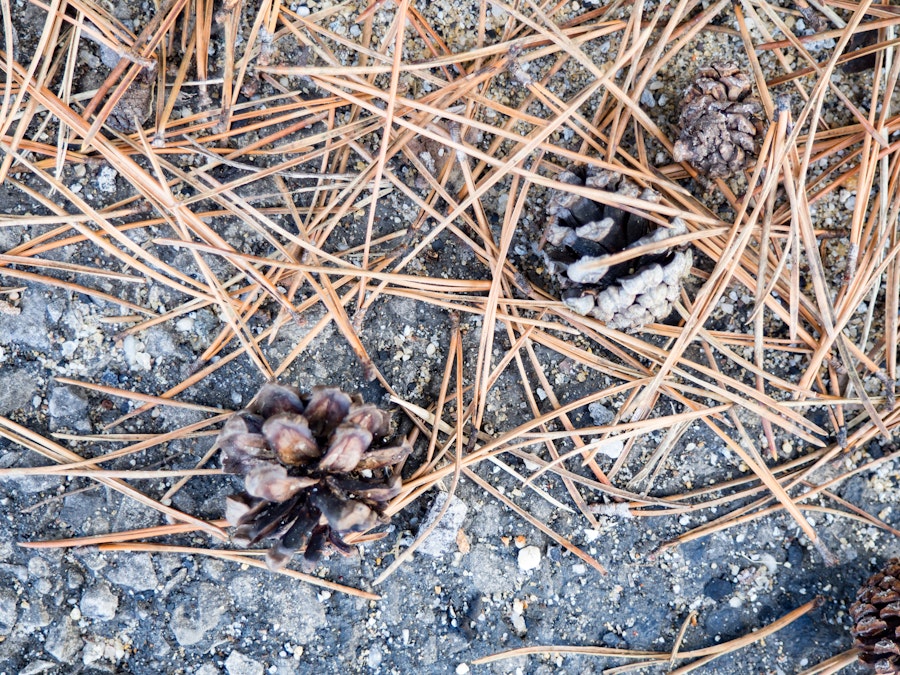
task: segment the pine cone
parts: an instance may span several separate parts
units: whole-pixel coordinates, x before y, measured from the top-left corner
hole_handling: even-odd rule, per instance
[[[882,570],[867,580],[857,593],[857,601],[849,608],[849,613],[854,623],[851,632],[854,638],[854,645],[859,651],[859,660],[882,675],[900,673],[900,558],[895,558],[890,560]]]
[[[763,108],[759,101],[751,96],[751,80],[732,62],[715,62],[709,67],[701,69],[685,93],[680,117],[681,135],[674,147],[674,159],[679,162],[688,161],[695,169],[713,178],[728,177],[742,170],[757,153],[758,138],[763,132]]]
[[[412,450],[408,443],[392,446],[382,442],[390,429],[390,414],[334,387],[316,387],[306,396],[293,387],[271,383],[264,386],[248,407],[233,414],[226,422],[216,441],[223,454],[223,470],[243,476],[246,492],[227,497],[226,518],[236,529],[232,540],[246,546],[270,537],[276,541],[265,557],[270,569],[279,569],[301,550],[308,566],[317,562],[322,554],[336,550],[346,555],[353,550],[342,538],[349,534],[366,531],[387,520],[382,516],[384,505],[401,491],[401,479],[386,468],[405,459]]]
[[[663,320],[671,313],[673,301],[678,297],[682,281],[689,273],[692,263],[692,252],[686,247],[664,249],[610,266],[602,264],[604,257],[635,247],[664,240],[687,232],[684,222],[676,217],[668,228],[659,228],[645,218],[566,192],[558,192],[553,198],[549,210],[551,218],[545,230],[542,245],[544,255],[564,290],[562,299],[574,312],[596,318],[615,329],[636,329],[647,323]],[[642,191],[635,183],[620,174],[591,167],[571,167],[557,176],[560,181],[575,185],[583,185],[654,203],[660,200],[659,194],[648,188]]]

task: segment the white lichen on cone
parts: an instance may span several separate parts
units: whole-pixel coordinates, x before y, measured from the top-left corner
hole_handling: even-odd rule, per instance
[[[598,319],[613,329],[632,330],[668,317],[679,294],[683,280],[689,274],[693,260],[691,250],[685,246],[671,247],[658,245],[671,238],[688,233],[686,225],[680,218],[673,219],[668,227],[658,227],[645,218],[568,192],[559,191],[554,197],[550,210],[551,218],[545,230],[542,251],[564,290],[562,300],[576,313]],[[657,204],[660,195],[649,188],[642,189],[628,178],[610,171],[574,167],[560,174],[559,181],[601,189],[620,195]],[[652,251],[612,265],[606,262],[612,254],[650,246]]]

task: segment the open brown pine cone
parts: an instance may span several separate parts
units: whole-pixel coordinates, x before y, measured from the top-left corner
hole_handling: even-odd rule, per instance
[[[857,599],[849,609],[849,613],[854,623],[851,629],[854,640],[854,646],[859,650],[859,660],[870,667],[879,675],[900,674],[900,558],[892,558],[881,571],[869,578],[857,593]]]
[[[631,330],[668,317],[679,294],[683,280],[689,274],[693,260],[691,250],[685,246],[656,246],[654,251],[610,266],[605,263],[605,257],[644,245],[657,244],[687,232],[686,224],[677,217],[666,227],[659,227],[645,218],[565,191],[556,191],[548,210],[551,217],[543,234],[542,253],[563,290],[562,299],[570,309],[582,315],[594,317],[614,329]],[[660,199],[659,194],[648,188],[643,189],[622,174],[594,167],[573,166],[557,176],[561,182],[601,189],[619,195],[655,203]]]
[[[674,159],[679,162],[687,161],[701,173],[713,178],[726,178],[743,170],[757,153],[757,147],[764,128],[762,104],[751,93],[751,80],[732,62],[714,62],[709,67],[701,68],[684,95],[680,118],[681,134],[674,146]]]
[[[231,415],[216,440],[223,453],[223,470],[243,476],[246,491],[227,498],[226,519],[236,528],[232,539],[240,545],[250,545],[267,538],[276,540],[265,557],[269,568],[279,569],[297,552],[302,552],[306,564],[312,565],[324,554],[336,550],[346,555],[353,551],[343,538],[352,533],[364,532],[387,520],[382,516],[385,504],[401,491],[401,477],[389,468],[405,459],[412,450],[407,442],[392,446],[383,441],[390,431],[390,414],[334,387],[314,387],[310,394],[302,394],[294,387],[273,383],[265,384],[248,407]]]

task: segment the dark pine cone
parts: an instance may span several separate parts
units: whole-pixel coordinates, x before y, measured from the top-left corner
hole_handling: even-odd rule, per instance
[[[682,282],[692,267],[692,254],[689,248],[666,248],[610,266],[604,264],[604,257],[638,246],[662,241],[688,232],[684,222],[676,217],[668,227],[658,227],[645,218],[561,190],[553,197],[549,210],[551,218],[544,232],[543,251],[551,271],[555,273],[563,289],[563,300],[574,312],[596,318],[615,329],[636,329],[648,323],[663,320],[671,313],[673,301],[678,297]],[[558,180],[575,185],[583,185],[654,203],[660,200],[659,194],[649,188],[642,190],[633,182],[620,174],[591,167],[572,167],[558,175]]]
[[[223,454],[223,470],[243,476],[246,492],[228,497],[225,517],[236,529],[232,539],[240,545],[250,545],[269,537],[276,541],[265,557],[269,567],[276,570],[288,562],[295,552],[302,552],[308,566],[333,549],[348,555],[353,549],[342,539],[348,534],[366,531],[386,521],[382,515],[385,504],[401,491],[401,479],[387,468],[405,459],[412,449],[407,442],[393,447],[382,442],[390,430],[390,414],[334,387],[316,387],[306,396],[293,387],[271,383],[264,386],[248,407],[233,414],[226,422],[216,441]]]
[[[674,147],[674,159],[679,162],[687,161],[700,172],[714,178],[723,178],[731,176],[745,168],[751,158],[756,156],[759,137],[763,131],[763,108],[759,101],[751,96],[751,80],[732,62],[715,62],[709,67],[700,69],[693,82],[685,93],[680,117],[681,135]]]
[[[859,658],[861,662],[873,668],[879,674],[900,674],[900,558],[894,558],[889,561],[882,571],[869,578],[857,593],[857,601],[849,608],[849,613],[854,623],[851,632],[854,638],[854,645],[859,651]]]

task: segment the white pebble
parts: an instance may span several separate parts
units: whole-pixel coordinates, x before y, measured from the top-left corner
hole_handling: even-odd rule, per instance
[[[109,194],[115,193],[116,189],[116,178],[118,174],[117,171],[110,166],[104,166],[99,173],[97,180],[97,188],[102,192]]]
[[[624,442],[621,440],[610,440],[601,444],[597,449],[598,452],[607,456],[613,459],[618,459],[624,449]]]
[[[194,323],[194,319],[189,316],[180,319],[176,322],[175,327],[179,332],[189,332],[193,329]]]
[[[541,550],[536,546],[527,546],[519,551],[518,558],[518,566],[520,570],[527,571],[535,569],[540,566],[541,556]]]

